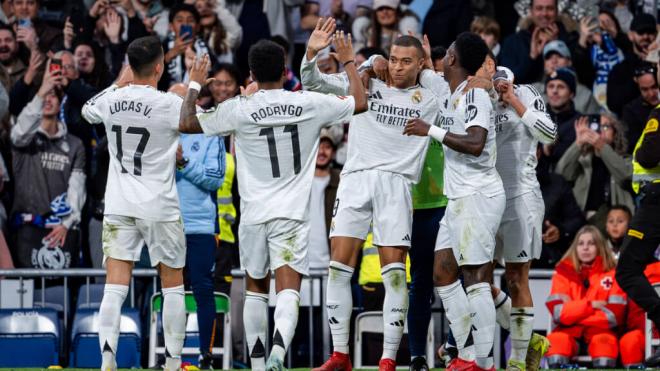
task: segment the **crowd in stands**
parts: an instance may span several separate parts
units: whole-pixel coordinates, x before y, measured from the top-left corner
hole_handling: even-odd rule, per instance
[[[428,35],[436,63],[459,33],[470,30],[481,35],[501,64],[513,70],[516,83],[533,85],[545,97],[545,108],[558,126],[558,141],[539,147],[537,173],[545,203],[542,258],[531,267],[556,269],[548,306],[557,327],[550,335],[552,346],[551,358],[556,364],[567,363],[578,350],[573,339],[586,340],[595,366],[612,366],[620,353],[624,367],[640,363],[641,312],[614,283],[613,272],[625,230],[635,210],[631,156],[652,109],[660,103],[657,75],[658,29],[653,0],[595,0],[590,8],[575,0],[500,0],[496,1],[430,0],[73,0],[1,0],[0,9],[0,268],[58,269],[102,266],[102,227],[105,186],[109,161],[107,133],[102,125],[89,125],[81,116],[82,105],[117,79],[125,63],[126,45],[144,35],[157,35],[162,42],[166,66],[158,89],[175,91],[188,81],[187,72],[194,58],[207,53],[213,58],[209,76],[215,79],[201,92],[198,105],[207,109],[235,96],[249,83],[247,49],[259,39],[270,39],[283,46],[288,56],[287,90],[303,89],[299,77],[305,44],[320,17],[335,17],[338,29],[351,32],[358,63],[377,53],[386,56],[394,37],[401,34]],[[224,183],[213,177],[197,180],[194,174],[177,174],[177,181],[186,180],[216,192],[219,221],[208,228],[220,230],[216,252],[215,287],[228,293],[232,268],[238,268],[236,228],[240,220],[231,137],[202,144],[205,156],[194,156],[201,144],[184,139],[177,162],[202,161],[199,177],[210,173],[208,160],[218,160],[215,169],[224,173]],[[309,254],[311,268],[327,268],[329,260],[328,232],[341,167],[345,160],[348,124],[323,131],[313,186]],[[342,72],[332,49],[321,53],[317,63],[323,73]],[[360,271],[360,283],[365,293],[383,292],[377,278]],[[182,209],[200,207],[194,198],[185,200],[185,186],[179,183]]]

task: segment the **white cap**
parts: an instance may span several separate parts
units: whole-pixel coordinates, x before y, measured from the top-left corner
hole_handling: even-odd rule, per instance
[[[493,77],[493,81],[499,80],[502,79],[507,81],[511,83],[513,83],[514,79],[514,75],[512,71],[508,68],[507,67],[499,66],[498,68],[497,66],[497,71]]]
[[[388,7],[394,9],[398,9],[400,2],[400,0],[374,0],[373,5],[373,9],[377,10],[378,9],[382,7]]]

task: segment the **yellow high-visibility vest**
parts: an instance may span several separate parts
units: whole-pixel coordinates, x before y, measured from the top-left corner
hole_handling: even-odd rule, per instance
[[[635,193],[639,193],[642,184],[647,182],[656,183],[660,183],[660,164],[651,169],[643,168],[636,160],[636,152],[641,145],[647,133],[656,132],[658,131],[659,121],[655,118],[651,118],[647,123],[645,129],[637,142],[633,154],[633,169],[632,186]],[[656,110],[660,108],[660,105],[657,105]]]
[[[370,232],[362,247],[362,260],[360,264],[360,268],[358,281],[359,285],[364,285],[370,283],[382,283],[381,267],[379,258],[378,249],[377,247],[373,245],[373,233]],[[410,259],[408,254],[406,260],[406,280],[409,284],[411,282],[410,269]]]
[[[237,214],[233,203],[232,194],[232,189],[235,172],[235,162],[232,153],[226,152],[226,164],[224,182],[217,192],[218,219],[220,234],[219,240],[231,243],[235,243],[235,237],[232,231],[232,225],[235,223]]]

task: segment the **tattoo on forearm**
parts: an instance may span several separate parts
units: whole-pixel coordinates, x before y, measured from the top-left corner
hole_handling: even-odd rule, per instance
[[[196,89],[189,89],[184,99],[182,107],[180,113],[180,123],[179,128],[181,132],[188,133],[201,133],[202,131],[201,127],[196,115],[196,105],[195,103],[199,93]]]

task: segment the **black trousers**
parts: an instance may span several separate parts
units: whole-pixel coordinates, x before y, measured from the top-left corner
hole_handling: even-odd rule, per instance
[[[645,195],[642,200],[638,209],[630,224],[629,234],[624,239],[622,250],[617,267],[616,280],[630,298],[642,308],[656,325],[660,327],[660,298],[645,276],[644,271],[647,265],[660,260],[660,184],[651,184],[644,188]]]

